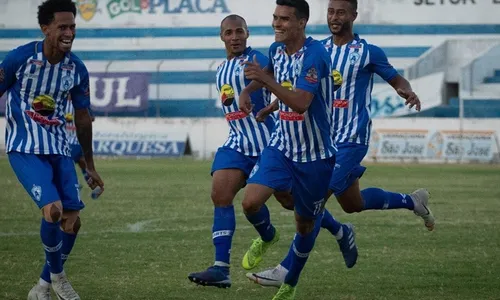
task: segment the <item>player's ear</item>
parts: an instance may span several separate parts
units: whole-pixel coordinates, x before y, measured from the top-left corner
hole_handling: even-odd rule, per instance
[[[357,19],[358,13],[356,10],[353,14],[353,18],[354,16],[353,21],[355,21]]]
[[[246,37],[248,38],[250,35],[250,30],[249,32],[248,28],[246,28]]]
[[[49,26],[47,25],[41,25],[40,27],[43,34],[46,36],[48,35],[48,30]]]
[[[303,18],[299,20],[299,23],[300,27],[305,29],[307,21],[307,20]]]

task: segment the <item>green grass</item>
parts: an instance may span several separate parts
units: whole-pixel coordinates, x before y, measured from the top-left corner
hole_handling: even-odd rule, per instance
[[[357,241],[360,252],[358,263],[353,269],[346,269],[336,243],[327,231],[322,231],[299,282],[297,299],[500,299],[500,167],[472,165],[374,165],[369,167],[362,180],[363,187],[377,186],[396,191],[409,192],[418,187],[428,187],[432,194],[431,206],[437,218],[435,232],[427,232],[420,219],[407,210],[389,211],[370,211],[352,215],[344,214],[335,200],[326,205],[339,220],[354,223],[357,229]],[[237,228],[233,241],[232,270],[233,287],[226,290],[196,286],[187,280],[188,273],[206,268],[213,260],[211,234],[212,217],[210,163],[187,160],[99,160],[97,166],[106,184],[105,194],[98,201],[90,200],[88,187],[82,191],[87,206],[82,212],[82,231],[66,267],[71,282],[84,300],[132,299],[271,299],[277,289],[263,288],[248,281],[239,262],[256,233],[241,213],[242,192],[236,198]],[[0,299],[26,299],[27,292],[37,280],[44,260],[38,232],[41,214],[16,179],[6,159],[0,159]],[[259,269],[276,265],[286,253],[294,232],[294,217],[271,199],[269,203],[272,219],[281,232],[282,240],[270,249]]]

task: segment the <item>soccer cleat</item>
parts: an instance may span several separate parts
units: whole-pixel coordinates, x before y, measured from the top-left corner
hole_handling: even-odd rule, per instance
[[[263,257],[262,257],[270,246],[274,244],[278,241],[280,237],[279,232],[275,229],[275,234],[272,240],[268,242],[264,242],[260,237],[254,240],[250,248],[245,254],[242,261],[242,265],[244,269],[249,270],[254,268],[262,261]]]
[[[296,287],[293,287],[287,284],[282,284],[280,288],[272,300],[294,300],[295,298]]]
[[[354,226],[348,222],[347,224],[342,225],[343,231],[343,235],[341,239],[337,241],[343,257],[347,268],[352,268],[356,264],[358,256],[358,250],[355,241],[355,237]]]
[[[410,196],[414,203],[414,214],[420,217],[424,220],[424,224],[429,231],[433,231],[435,223],[435,219],[431,211],[428,207],[428,202],[430,197],[430,193],[425,189],[422,188],[417,190],[410,194]]]
[[[56,295],[59,300],[80,300],[79,296],[72,287],[66,276],[65,272],[64,271],[59,274],[55,274],[51,273],[52,288],[54,291]]]
[[[253,282],[262,286],[269,286],[280,287],[284,282],[286,276],[288,272],[285,268],[280,265],[276,266],[278,267],[268,269],[257,273],[246,273],[246,277]]]
[[[204,286],[214,286],[220,288],[227,288],[231,287],[231,281],[229,273],[229,267],[211,266],[207,270],[200,272],[188,274],[188,279],[192,282]]]
[[[50,287],[51,286],[44,287],[39,284],[36,284],[30,291],[28,295],[28,300],[52,300],[51,296]]]

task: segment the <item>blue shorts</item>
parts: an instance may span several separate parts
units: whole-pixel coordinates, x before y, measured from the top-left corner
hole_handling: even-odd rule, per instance
[[[257,164],[251,174],[247,182],[249,184],[258,184],[266,186],[279,192],[286,191],[291,191],[294,200],[294,204],[296,213],[303,217],[315,219],[323,210],[328,189],[328,185],[335,163],[335,157],[327,159],[303,163],[295,162],[286,157],[282,152],[274,148],[268,147],[264,150]]]
[[[9,161],[17,177],[20,182],[39,208],[41,208],[51,203],[61,200],[64,210],[73,210],[77,211],[83,209],[85,205],[80,199],[79,186],[75,169],[74,164],[71,158],[63,155],[44,155],[28,154],[16,152],[8,152]]]
[[[216,170],[229,169],[238,169],[242,171],[246,175],[244,176],[248,178],[258,159],[258,157],[247,156],[242,153],[228,147],[220,147],[217,151],[212,165],[211,176]]]
[[[83,155],[83,152],[81,146],[78,144],[72,144],[70,145],[71,151],[71,157],[75,163],[77,163]]]
[[[362,177],[367,167],[361,166],[361,162],[366,155],[369,147],[366,145],[350,143],[346,143],[337,145],[338,149],[336,156],[336,163],[330,180],[329,189],[332,190],[335,196],[339,196],[345,192],[357,179]]]

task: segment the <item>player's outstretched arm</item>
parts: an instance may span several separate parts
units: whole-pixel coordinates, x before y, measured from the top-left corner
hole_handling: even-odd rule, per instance
[[[400,96],[406,100],[404,105],[409,105],[410,110],[411,108],[415,107],[418,112],[421,110],[421,104],[419,99],[415,92],[412,89],[411,85],[408,80],[407,80],[402,76],[398,74],[388,82],[396,91]]]

